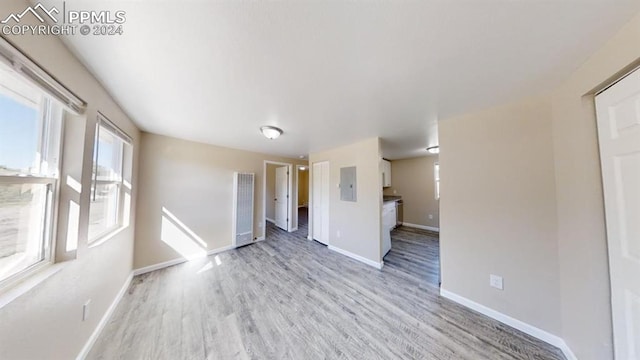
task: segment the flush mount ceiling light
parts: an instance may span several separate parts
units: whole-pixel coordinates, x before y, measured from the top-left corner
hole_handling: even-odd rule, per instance
[[[432,154],[438,154],[439,152],[439,146],[431,146],[425,149]]]
[[[305,171],[306,169],[307,168],[303,166],[299,168],[300,170]]]
[[[260,130],[265,137],[272,140],[278,138],[283,132],[281,129],[273,126],[263,126],[259,128],[261,129]]]

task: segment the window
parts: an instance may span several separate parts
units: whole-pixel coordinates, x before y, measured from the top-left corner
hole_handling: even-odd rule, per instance
[[[52,261],[52,229],[58,181],[62,118],[62,107],[41,90],[33,85],[8,66],[0,63],[0,284],[6,284],[43,265]]]
[[[89,242],[97,240],[124,226],[128,226],[130,205],[132,152],[130,139],[121,131],[102,116],[99,116],[96,132],[94,154],[89,230]]]
[[[435,199],[439,200],[440,196],[440,182],[439,167],[439,163],[437,162],[435,163],[434,164],[434,172],[435,192]]]

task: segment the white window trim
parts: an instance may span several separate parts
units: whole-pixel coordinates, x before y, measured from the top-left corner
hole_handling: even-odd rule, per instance
[[[10,289],[25,281],[32,276],[42,271],[46,268],[52,266],[55,262],[56,236],[59,200],[59,170],[60,164],[58,161],[56,173],[47,177],[26,174],[14,175],[6,175],[0,176],[0,184],[6,183],[11,184],[41,184],[49,186],[49,191],[46,208],[47,213],[44,220],[48,222],[44,227],[45,233],[42,234],[45,248],[43,259],[0,281],[0,294],[3,294]],[[41,127],[38,136],[38,151],[43,155],[47,150],[48,144],[43,140],[50,136],[47,122],[51,119],[52,102],[47,99],[43,101],[43,115]],[[62,150],[62,135],[60,140],[59,153],[55,155],[59,158]],[[64,127],[64,120],[61,116],[59,126]],[[42,165],[42,161],[37,165],[39,169]]]
[[[14,300],[37,286],[64,268],[66,263],[56,263],[56,247],[60,189],[61,185],[60,176],[61,158],[64,141],[64,116],[61,116],[60,123],[59,146],[57,156],[57,166],[48,177],[29,175],[17,175],[21,183],[45,183],[50,185],[49,201],[51,201],[47,216],[49,222],[46,246],[45,259],[5,279],[0,282],[0,309]],[[65,110],[79,115],[85,113],[87,103],[76,95],[5,38],[0,37],[0,62],[8,65],[23,79],[62,104]],[[43,121],[51,115],[53,101],[46,99],[43,103],[49,102],[48,114],[43,112]],[[1,176],[0,181],[5,182],[16,181],[12,176]],[[38,146],[43,147],[42,151],[50,151],[48,145],[41,141]],[[43,126],[41,130],[50,130]],[[42,166],[41,162],[38,166]]]
[[[93,191],[90,195],[92,200],[94,199],[97,184],[114,184],[118,186],[117,221],[115,225],[94,236],[93,238],[88,238],[89,249],[105,243],[119,233],[129,226],[128,222],[124,218],[125,210],[123,205],[125,202],[125,193],[130,189],[124,175],[125,158],[125,144],[132,146],[132,140],[128,135],[109,120],[102,113],[98,112],[98,120],[96,124],[96,130],[95,139],[96,143],[94,147],[96,154],[94,154],[94,174],[92,180],[92,185]],[[105,128],[121,139],[123,147],[121,150],[120,173],[120,180],[97,180],[97,163],[99,134],[101,126]]]

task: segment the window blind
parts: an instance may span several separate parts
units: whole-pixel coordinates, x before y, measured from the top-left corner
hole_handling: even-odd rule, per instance
[[[81,99],[63,85],[38,65],[6,39],[0,36],[0,60],[13,68],[14,70],[23,75],[30,81],[67,107],[72,112],[76,114],[83,114],[86,108],[86,102]]]

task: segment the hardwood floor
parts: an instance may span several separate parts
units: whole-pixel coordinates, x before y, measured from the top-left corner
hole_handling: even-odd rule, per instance
[[[559,350],[527,335],[438,296],[437,277],[437,238],[404,227],[393,232],[393,250],[386,256],[384,268],[380,271],[331,251],[319,243],[306,240],[306,232],[287,233],[270,225],[265,241],[202,259],[137,276],[89,355],[91,359],[564,359]]]
[[[439,241],[438,234],[433,232],[401,226],[392,231],[392,249],[384,258],[384,265],[387,269],[391,268],[405,273],[415,278],[416,281],[425,281],[435,286],[439,286]]]

